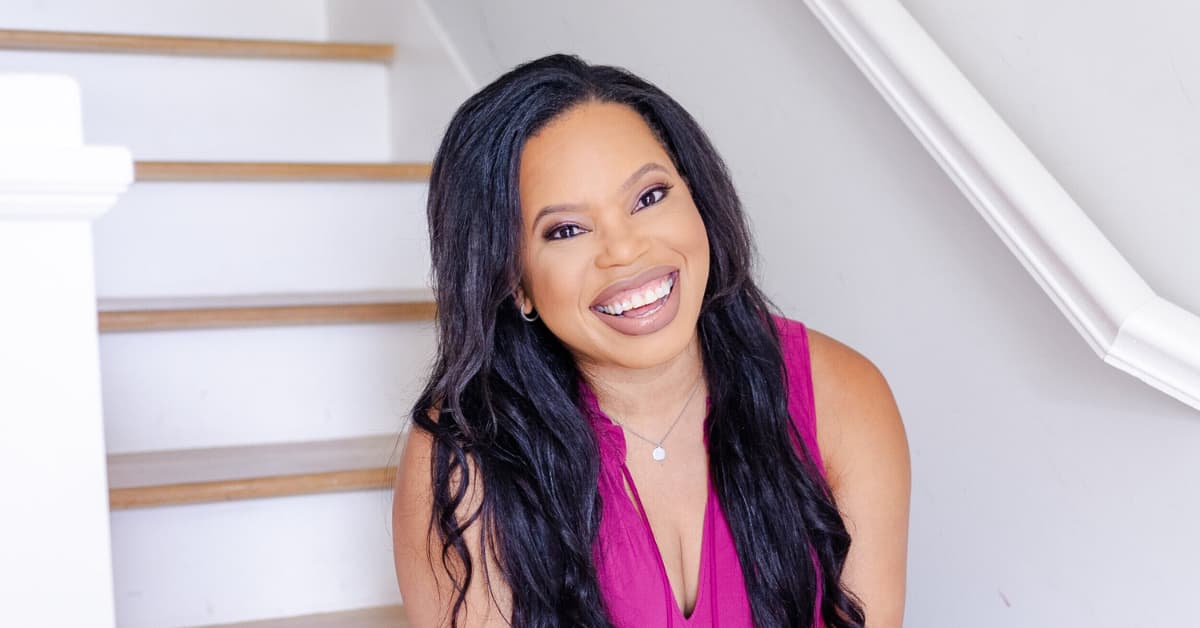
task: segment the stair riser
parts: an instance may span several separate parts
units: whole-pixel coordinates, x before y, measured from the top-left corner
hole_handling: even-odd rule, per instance
[[[288,442],[399,433],[427,372],[435,350],[432,322],[401,323],[106,334],[101,337],[100,350],[106,443],[109,453]]]
[[[95,223],[97,276],[97,292],[101,297],[166,296],[423,288],[428,283],[429,256],[425,211],[426,185],[416,183],[228,184],[194,183],[135,184],[111,212]]]
[[[61,73],[75,77],[81,85],[87,143],[129,146],[136,159],[246,161],[385,161],[391,158],[388,116],[388,75],[386,65],[338,62],[209,58],[114,54],[0,51],[0,71]]]
[[[89,0],[5,0],[2,28],[11,29],[52,30],[188,36],[300,39],[320,40],[326,35],[326,0],[201,0],[106,0],[102,3]]]
[[[123,628],[154,628],[216,624],[397,603],[399,596],[393,564],[390,524],[391,491],[378,490],[124,511],[111,514],[117,624]]]

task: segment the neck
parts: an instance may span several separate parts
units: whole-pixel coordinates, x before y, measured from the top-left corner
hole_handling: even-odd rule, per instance
[[[635,369],[613,365],[602,365],[580,362],[581,374],[595,395],[600,408],[629,428],[648,436],[661,436],[679,416],[686,402],[689,410],[694,411],[697,406],[703,409],[707,390],[703,375],[703,363],[697,334],[683,351],[666,362],[652,367]]]

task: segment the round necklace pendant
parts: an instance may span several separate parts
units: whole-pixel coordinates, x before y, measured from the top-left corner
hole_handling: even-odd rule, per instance
[[[653,459],[657,461],[663,461],[666,457],[666,452],[664,448],[659,446],[652,451],[652,455]]]

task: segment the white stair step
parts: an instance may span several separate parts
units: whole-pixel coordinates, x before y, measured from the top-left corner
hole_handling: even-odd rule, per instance
[[[5,0],[0,27],[12,29],[30,29],[130,33],[222,37],[247,37],[320,40],[326,36],[326,0],[172,0],[166,3],[159,0],[106,0],[102,3],[91,0]]]
[[[81,85],[87,143],[128,146],[138,160],[289,161],[386,161],[390,159],[388,69],[381,64],[311,61],[212,58],[15,51],[0,51],[0,71],[60,73],[74,76]]]
[[[408,423],[407,416],[427,376],[436,347],[432,321],[395,323],[104,334],[99,338],[106,442],[110,454],[350,438],[368,434],[398,434]]]
[[[216,294],[299,293],[422,288],[427,286],[430,264],[425,211],[426,185],[421,183],[149,183],[134,185],[94,227],[98,294],[102,297],[181,296]]]
[[[391,491],[375,490],[116,511],[110,514],[117,625],[126,628],[156,628],[231,623],[399,604],[400,598],[394,570],[390,527]]]

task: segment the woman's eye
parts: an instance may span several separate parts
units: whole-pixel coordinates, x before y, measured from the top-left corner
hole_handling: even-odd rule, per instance
[[[565,224],[552,229],[545,234],[546,239],[551,240],[566,239],[578,234],[573,233],[567,234],[573,230],[578,230],[581,228],[577,225],[571,224]]]
[[[639,208],[655,204],[661,201],[665,197],[670,186],[664,185],[660,185],[647,191],[638,198],[638,206]]]

